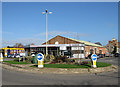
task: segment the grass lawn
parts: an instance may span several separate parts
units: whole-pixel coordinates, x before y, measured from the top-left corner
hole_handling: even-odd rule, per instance
[[[91,68],[91,63],[84,65],[80,65],[66,64],[44,64],[44,67],[47,68]],[[104,67],[112,65],[112,64],[105,63],[99,62],[97,62],[97,67]],[[37,67],[37,65],[31,65],[33,66],[29,66],[32,67]]]
[[[12,64],[31,64],[29,63],[23,62],[11,61],[2,61],[5,62]]]

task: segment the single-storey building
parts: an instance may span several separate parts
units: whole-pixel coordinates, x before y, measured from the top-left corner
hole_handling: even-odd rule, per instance
[[[107,51],[108,50],[104,47],[100,45],[85,41],[73,39],[72,38],[68,38],[58,35],[57,36],[47,41],[48,53],[51,54],[51,52],[54,56],[63,55],[69,55],[70,58],[84,58],[88,56],[88,55],[92,53],[99,54],[105,54]],[[25,47],[25,51],[26,55],[31,55],[31,53],[38,53],[40,52],[44,54],[46,53],[46,42],[41,45],[30,45]]]

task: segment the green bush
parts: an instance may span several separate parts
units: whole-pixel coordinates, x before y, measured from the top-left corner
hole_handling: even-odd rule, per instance
[[[19,60],[19,58],[14,58],[16,59],[12,60],[18,62]]]
[[[44,58],[44,63],[46,63],[50,61],[46,59],[45,60]]]
[[[65,56],[57,56],[59,57],[55,57],[54,61],[57,61],[61,63],[69,61],[67,60],[69,59]]]
[[[46,57],[45,55],[45,60],[49,61],[50,60],[50,56],[49,53]]]
[[[33,59],[32,56],[27,56],[25,59],[26,62],[29,63],[33,63]]]
[[[75,63],[75,59],[68,59],[67,62],[67,64]]]

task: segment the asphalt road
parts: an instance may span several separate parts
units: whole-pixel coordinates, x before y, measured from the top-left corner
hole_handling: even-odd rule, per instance
[[[118,83],[118,73],[116,72],[99,73],[97,75],[95,74],[81,74],[77,75],[79,74],[63,75],[47,74],[33,74],[20,72],[12,71],[7,70],[3,69],[2,82],[3,85],[117,85]]]
[[[101,58],[96,61],[100,62],[104,62],[109,63],[115,65],[119,65],[118,61],[120,60],[120,57],[107,57],[105,58]]]
[[[120,57],[104,57],[106,58],[101,58],[97,59],[97,62],[102,62],[109,63],[114,65],[118,65],[116,66],[120,65],[118,62],[119,60],[120,62]],[[82,60],[85,61],[90,61],[90,59],[84,59],[86,60]]]
[[[27,73],[23,72],[11,71],[4,69],[2,71],[2,85],[118,85],[118,79],[119,77],[118,76],[118,72],[108,72],[104,73],[90,74],[77,74],[65,75],[49,74],[35,74]],[[99,59],[98,61],[110,62],[114,64],[115,63],[116,65],[118,58],[112,58],[108,60],[107,58],[103,59]]]

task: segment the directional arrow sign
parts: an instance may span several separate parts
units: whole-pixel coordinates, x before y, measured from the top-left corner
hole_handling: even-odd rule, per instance
[[[91,58],[92,58],[93,61],[96,61],[97,59],[97,55],[96,54],[92,54]]]
[[[38,53],[40,54],[37,54],[37,59],[40,60],[44,59],[44,55],[42,53]]]

